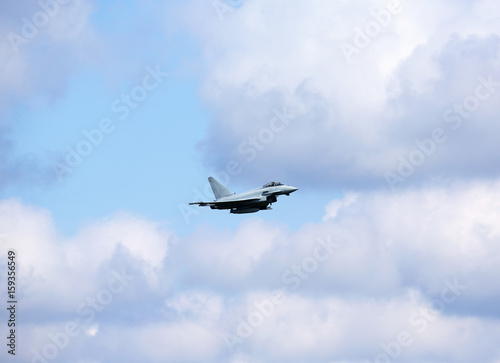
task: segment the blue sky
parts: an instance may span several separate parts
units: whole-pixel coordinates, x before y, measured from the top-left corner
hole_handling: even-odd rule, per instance
[[[57,225],[62,232],[69,235],[73,234],[84,224],[112,213],[123,208],[151,218],[177,223],[182,230],[190,225],[179,210],[181,204],[192,201],[194,188],[206,188],[206,177],[220,170],[201,161],[197,145],[203,138],[213,117],[201,101],[198,93],[202,82],[200,71],[204,64],[196,60],[202,57],[196,40],[184,30],[177,30],[170,43],[156,33],[158,24],[149,24],[151,10],[134,2],[125,5],[115,2],[94,3],[94,10],[88,20],[99,33],[105,49],[100,57],[107,61],[119,63],[115,66],[107,63],[84,65],[63,80],[64,96],[47,100],[44,94],[36,95],[32,109],[18,106],[16,122],[11,131],[16,141],[13,157],[35,156],[52,165],[67,155],[67,146],[75,150],[79,142],[84,139],[83,130],[95,129],[103,118],[108,118],[114,123],[113,132],[104,136],[104,141],[93,149],[70,175],[61,170],[64,177],[49,182],[41,188],[31,185],[21,188],[12,186],[11,195],[47,208],[53,213]],[[123,102],[118,104],[129,109],[125,113],[113,111],[113,101],[130,94],[134,87],[140,84],[148,69],[157,69],[169,75],[135,108],[129,107]],[[113,39],[131,37],[131,43],[139,47],[139,52],[124,60],[127,65],[120,65],[123,59],[115,58]],[[258,186],[236,177],[232,182],[235,191]],[[323,202],[324,196],[316,195],[308,197]],[[126,46],[120,42],[116,46],[119,53]],[[154,4],[165,11],[169,4]],[[320,209],[313,217],[320,218],[324,212]],[[284,219],[293,218],[293,213],[284,213]],[[229,226],[236,225],[224,217]],[[312,213],[316,209],[303,206]],[[145,21],[134,22],[137,16]],[[155,15],[152,22],[161,20]],[[143,36],[148,46],[142,44]],[[263,184],[267,179],[256,182]]]
[[[500,87],[500,11],[493,0],[405,2],[381,0],[338,2],[242,0],[136,1],[30,0],[0,5],[0,268],[7,272],[7,251],[14,248],[18,255],[19,312],[17,358],[2,350],[2,358],[30,362],[337,362],[500,362],[496,338],[500,331],[499,294],[493,283],[499,276],[500,228],[498,127]],[[275,179],[299,188],[298,193],[281,197],[272,210],[242,216],[188,205],[191,201],[213,198],[206,179],[213,174],[235,192],[245,191]]]

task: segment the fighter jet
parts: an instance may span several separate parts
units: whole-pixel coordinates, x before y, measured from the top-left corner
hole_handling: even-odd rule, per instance
[[[283,184],[279,182],[270,182],[258,188],[238,194],[231,192],[213,177],[209,177],[208,179],[216,199],[211,202],[198,202],[188,203],[191,205],[208,206],[212,209],[229,209],[231,213],[236,214],[253,213],[262,210],[270,210],[269,205],[277,201],[277,196],[282,195],[288,195],[299,189],[294,187]]]

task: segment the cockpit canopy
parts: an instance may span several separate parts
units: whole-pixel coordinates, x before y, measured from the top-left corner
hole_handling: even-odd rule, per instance
[[[264,185],[263,187],[270,187],[283,185],[282,183],[274,181],[275,182],[270,182]]]

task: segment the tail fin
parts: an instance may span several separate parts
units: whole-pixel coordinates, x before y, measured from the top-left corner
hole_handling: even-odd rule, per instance
[[[209,177],[208,179],[209,181],[215,197],[217,199],[234,194],[234,193],[231,192],[214,178],[213,177]]]

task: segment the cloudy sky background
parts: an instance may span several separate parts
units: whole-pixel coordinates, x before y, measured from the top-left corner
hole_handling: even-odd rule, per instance
[[[0,266],[4,282],[8,248],[17,250],[19,298],[17,360],[25,362],[350,362],[500,362],[500,284],[500,153],[498,149],[500,106],[500,8],[494,0],[386,1],[195,0],[177,1],[26,1],[0,4]],[[189,201],[213,199],[206,179],[211,174],[238,193],[276,179],[301,189],[289,197],[281,197],[271,212],[240,216],[186,205]],[[7,334],[5,309],[0,330]],[[14,360],[3,347],[1,359]]]

